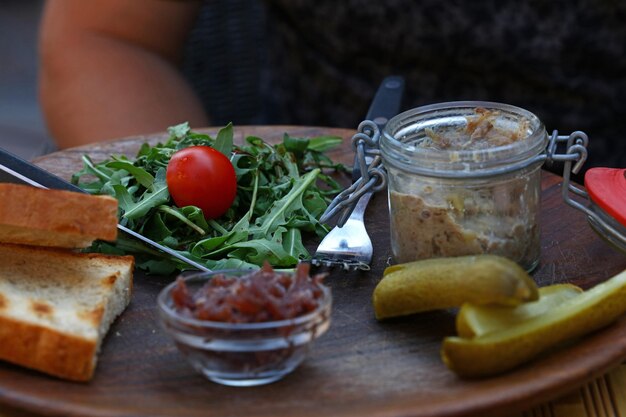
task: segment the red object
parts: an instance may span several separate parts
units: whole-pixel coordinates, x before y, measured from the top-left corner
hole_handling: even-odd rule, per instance
[[[223,215],[233,203],[237,190],[237,179],[233,165],[227,157],[218,151],[208,146],[193,146],[179,150],[173,154],[167,167],[166,180],[170,194],[178,207],[194,205],[202,209],[205,218],[215,219]]]
[[[584,180],[585,187],[592,201],[621,224],[626,226],[626,169],[600,168],[592,168],[586,172]]]

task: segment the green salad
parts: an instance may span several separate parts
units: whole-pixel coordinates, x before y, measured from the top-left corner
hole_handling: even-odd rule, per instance
[[[336,172],[345,172],[346,168],[327,157],[324,152],[341,144],[341,138],[332,136],[301,138],[284,135],[282,143],[271,145],[259,137],[249,136],[241,146],[233,144],[233,126],[229,125],[221,129],[215,138],[191,130],[188,123],[168,128],[170,136],[165,143],[152,146],[144,143],[135,158],[131,160],[124,156],[114,156],[95,164],[87,155],[83,156],[84,168],[72,176],[72,182],[92,194],[107,194],[116,197],[119,202],[119,216],[121,224],[212,269],[257,268],[266,261],[277,268],[292,268],[300,260],[310,259],[310,255],[302,241],[303,233],[323,237],[330,230],[318,220],[334,196],[343,188],[331,175]],[[225,213],[216,218],[207,217],[201,208],[193,205],[177,206],[170,194],[166,174],[170,160],[177,151],[194,146],[208,146],[227,156],[234,167],[236,178],[236,195]],[[154,274],[168,274],[189,268],[186,264],[135,239],[121,234],[115,243],[97,242],[89,249],[105,253],[134,255],[139,268]],[[215,198],[219,199],[222,193],[216,189]],[[199,181],[192,176],[187,181]]]

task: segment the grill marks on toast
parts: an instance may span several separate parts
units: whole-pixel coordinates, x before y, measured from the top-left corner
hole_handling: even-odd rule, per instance
[[[52,311],[54,310],[52,306],[44,302],[36,300],[31,300],[31,305],[30,307],[35,315],[42,316],[46,315],[50,315],[54,312]]]
[[[79,318],[89,323],[96,328],[99,327],[105,312],[105,305],[101,304],[94,309],[89,311],[79,312],[78,315]]]
[[[103,279],[101,283],[102,283],[103,286],[108,287],[113,287],[115,283],[119,277],[119,273],[115,273]]]
[[[64,378],[81,381],[89,380],[93,374],[100,345],[112,322],[129,304],[132,288],[133,258],[95,254],[75,253],[67,250],[40,248],[9,244],[0,244],[0,358],[14,363]]]

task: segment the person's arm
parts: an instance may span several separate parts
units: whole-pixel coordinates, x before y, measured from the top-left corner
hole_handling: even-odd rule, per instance
[[[164,131],[166,127],[185,121],[196,127],[208,125],[208,120],[200,103],[178,69],[185,40],[193,24],[201,2],[178,0],[47,0],[40,35],[40,101],[50,133],[61,148],[131,135]]]

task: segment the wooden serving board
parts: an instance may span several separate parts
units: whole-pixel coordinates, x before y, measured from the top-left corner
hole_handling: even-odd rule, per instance
[[[281,381],[265,386],[250,388],[232,388],[211,383],[193,371],[159,327],[155,305],[156,294],[173,278],[136,274],[134,296],[128,309],[113,325],[104,343],[94,380],[87,384],[70,383],[0,362],[0,403],[45,415],[98,416],[332,416],[359,417],[493,415],[521,411],[566,393],[618,365],[626,356],[626,318],[570,346],[546,355],[516,370],[497,377],[475,380],[460,379],[443,365],[439,355],[442,338],[454,333],[454,313],[445,311],[426,313],[380,323],[374,320],[370,296],[390,257],[386,195],[376,195],[366,214],[366,223],[374,245],[374,259],[371,272],[333,272],[326,281],[334,295],[331,329],[313,345],[312,353],[301,367]],[[612,276],[626,267],[626,258],[608,246],[592,232],[583,215],[563,204],[560,194],[561,178],[546,172],[543,177],[542,244],[541,264],[533,275],[540,286],[561,282],[570,282],[587,288]],[[81,167],[80,157],[87,152],[95,161],[120,152],[133,157],[141,143],[163,141],[166,135],[147,135],[53,153],[35,160],[39,165],[66,178]],[[350,165],[353,156],[350,146],[351,130],[286,126],[236,127],[236,136],[256,135],[269,140],[280,140],[285,131],[294,136],[337,135],[345,138],[344,147],[330,155]],[[313,249],[318,242],[310,241],[308,246]]]

